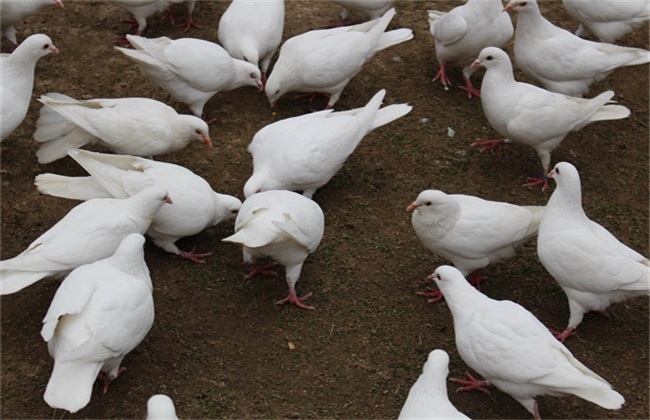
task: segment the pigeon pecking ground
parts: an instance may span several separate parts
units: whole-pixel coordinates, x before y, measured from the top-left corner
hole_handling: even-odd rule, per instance
[[[172,258],[149,242],[144,249],[153,280],[156,317],[149,335],[123,362],[127,370],[104,396],[97,384],[88,407],[64,418],[144,418],[148,397],[160,392],[173,397],[180,418],[253,417],[396,418],[431,349],[442,348],[450,354],[450,377],[463,377],[467,369],[455,350],[452,317],[445,303],[428,304],[414,292],[433,285],[424,278],[445,261],[432,255],[416,238],[406,207],[425,188],[524,205],[545,205],[555,185],[543,192],[521,188],[522,179],[541,169],[533,149],[509,146],[501,155],[481,154],[469,145],[477,138],[499,138],[482,114],[480,100],[470,99],[455,86],[447,92],[431,80],[439,70],[427,21],[427,9],[449,9],[463,2],[396,1],[397,13],[389,28],[412,28],[414,39],[376,54],[347,86],[335,110],[361,108],[380,88],[388,91],[383,105],[408,103],[414,107],[410,114],[369,134],[333,179],[313,196],[325,212],[325,233],[318,249],[305,262],[298,288],[313,292],[314,312],[273,304],[286,291],[283,268],[277,277],[259,276],[244,282],[249,267],[243,263],[240,249],[220,241],[233,233],[233,222],[225,222],[198,235],[180,240],[179,247],[214,253],[203,265]],[[168,100],[166,93],[142,76],[137,66],[113,49],[112,42],[128,29],[118,21],[129,16],[123,10],[98,1],[68,1],[63,8],[46,8],[17,26],[19,40],[38,32],[48,33],[61,52],[37,63],[33,100],[25,122],[2,143],[2,194],[2,258],[14,257],[78,202],[39,194],[32,182],[37,174],[46,172],[85,177],[84,171],[69,157],[41,166],[34,155],[39,145],[32,138],[40,104],[34,99],[48,92],[60,92],[78,99],[137,96],[153,98],[189,115],[186,105]],[[648,66],[622,68],[592,87],[589,97],[611,88],[617,101],[633,111],[628,119],[594,124],[568,136],[553,153],[553,162],[570,161],[580,169],[585,211],[629,246],[648,256]],[[588,314],[567,346],[577,358],[610,382],[627,400],[621,411],[607,411],[577,398],[542,398],[545,416],[573,418],[649,418],[648,300],[638,299],[610,306],[609,318]],[[205,106],[206,115],[218,118],[210,128],[214,149],[194,143],[185,149],[156,159],[184,165],[209,181],[215,190],[243,198],[242,187],[252,172],[252,161],[246,147],[257,131],[272,122],[325,107],[326,99],[318,98],[311,104],[285,95],[272,111],[264,94],[251,87],[215,95]],[[1,418],[59,418],[42,398],[53,365],[40,334],[42,319],[59,284],[49,279],[2,299],[1,340]],[[569,311],[563,292],[537,259],[535,239],[530,241],[512,259],[486,267],[480,274],[490,277],[481,290],[493,299],[510,299],[524,306],[549,327],[564,328]],[[509,396],[494,389],[491,396],[475,393],[454,394],[455,385],[449,382],[450,399],[457,408],[471,418],[528,418],[528,413]],[[201,27],[187,31],[151,17],[143,36],[195,37],[217,42],[217,22],[229,3],[221,1],[199,1],[193,18]],[[326,27],[338,17],[339,7],[335,2],[287,0],[284,40],[308,30]],[[578,27],[557,1],[542,3],[544,16],[572,32]],[[616,44],[648,49],[648,26],[619,40]],[[464,84],[460,72],[450,72],[454,85]],[[534,83],[516,69],[516,79]],[[360,23],[364,17],[353,14],[349,23]],[[3,53],[11,47],[4,39]],[[448,126],[457,133],[449,138]],[[512,55],[512,42],[505,49]]]

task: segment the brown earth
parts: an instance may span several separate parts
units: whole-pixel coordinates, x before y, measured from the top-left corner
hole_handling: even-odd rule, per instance
[[[414,293],[427,285],[424,277],[445,261],[430,254],[415,237],[405,208],[422,189],[433,188],[519,204],[545,204],[554,187],[545,192],[520,187],[526,176],[540,174],[540,165],[533,149],[511,144],[501,156],[479,153],[469,145],[476,137],[495,138],[476,99],[468,100],[458,88],[447,91],[430,81],[438,69],[426,19],[426,9],[449,10],[461,2],[400,1],[391,28],[410,27],[416,32],[413,40],[377,54],[348,86],[336,109],[362,107],[378,89],[387,88],[386,104],[409,102],[414,108],[409,115],[367,136],[336,177],[314,196],[326,214],[326,231],[320,247],[306,262],[297,292],[315,292],[309,302],[318,309],[312,312],[273,304],[287,293],[283,278],[257,278],[243,282],[246,271],[239,248],[219,241],[233,231],[231,221],[180,242],[181,248],[215,252],[204,266],[173,258],[148,243],[145,251],[155,287],[156,322],[145,340],[123,361],[128,369],[103,396],[97,384],[90,405],[74,415],[51,409],[42,398],[53,365],[40,334],[41,322],[59,282],[47,279],[2,300],[1,414],[3,418],[143,418],[147,399],[156,392],[171,395],[182,418],[251,417],[395,418],[430,351],[443,348],[451,355],[450,376],[461,377],[467,369],[455,349],[451,314],[445,303],[430,304]],[[621,69],[592,87],[591,95],[613,88],[618,101],[632,110],[630,118],[593,124],[569,136],[553,154],[553,162],[571,161],[581,170],[585,212],[639,252],[648,256],[648,66]],[[167,94],[141,76],[137,67],[112,49],[112,42],[127,29],[120,22],[128,13],[98,1],[66,1],[66,9],[49,8],[18,26],[19,40],[39,31],[49,34],[62,53],[39,60],[33,97],[53,90],[78,98],[142,96],[167,101]],[[649,418],[648,300],[638,299],[611,306],[608,318],[589,314],[567,345],[577,358],[607,380],[627,398],[620,411],[608,411],[575,397],[539,399],[542,416],[549,418]],[[256,131],[273,121],[302,114],[325,102],[310,104],[284,96],[273,115],[264,96],[250,87],[218,95],[207,104],[207,114],[219,118],[211,129],[216,146],[210,150],[197,145],[159,159],[183,164],[208,180],[217,191],[239,196],[253,166],[245,148]],[[13,257],[79,203],[39,194],[33,185],[34,176],[46,172],[80,176],[84,173],[69,157],[42,167],[36,162],[33,135],[39,104],[34,100],[26,120],[2,145],[2,167],[10,172],[2,177],[2,258]],[[546,326],[565,327],[569,312],[564,294],[537,259],[533,240],[513,259],[484,269],[491,281],[482,290],[492,298],[514,300],[533,312]],[[528,418],[528,414],[514,399],[494,389],[491,395],[450,392],[453,403],[471,418]],[[285,38],[329,25],[340,9],[329,1],[287,1]],[[200,1],[194,16],[202,28],[185,32],[153,17],[145,36],[195,37],[216,41],[217,22],[228,2]],[[575,30],[559,1],[543,3],[543,13],[558,25]],[[619,40],[620,44],[648,49],[648,28]],[[447,126],[458,132],[452,139],[446,135]],[[461,82],[459,70],[451,74],[454,82]],[[189,112],[182,104],[172,103],[180,112]]]

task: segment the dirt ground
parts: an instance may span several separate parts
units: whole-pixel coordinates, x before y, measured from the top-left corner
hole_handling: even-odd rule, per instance
[[[429,304],[415,293],[429,285],[424,278],[445,261],[429,253],[415,237],[406,208],[423,189],[433,188],[519,204],[544,205],[555,185],[545,192],[521,188],[526,176],[539,175],[542,170],[533,149],[509,144],[502,155],[481,154],[469,145],[476,138],[497,138],[481,111],[480,99],[469,100],[458,88],[447,91],[431,80],[438,69],[426,18],[426,9],[450,10],[461,1],[399,1],[391,28],[413,28],[415,39],[377,54],[350,83],[335,108],[341,110],[362,107],[379,89],[387,88],[386,104],[407,102],[414,107],[409,115],[369,134],[333,180],[314,195],[326,215],[326,231],[319,249],[308,258],[297,286],[299,295],[313,291],[314,312],[273,304],[287,294],[283,276],[242,280],[247,270],[238,247],[220,241],[234,230],[231,221],[180,242],[180,248],[215,253],[204,266],[172,258],[149,243],[145,250],[155,289],[156,321],[146,339],[123,361],[128,369],[103,396],[97,383],[89,406],[74,415],[50,408],[42,399],[53,365],[40,334],[41,322],[59,283],[48,279],[2,299],[1,418],[144,418],[147,399],[156,392],[171,395],[182,418],[395,418],[431,349],[442,348],[451,355],[450,376],[461,377],[467,369],[455,348],[451,315],[445,303]],[[636,250],[648,256],[648,65],[621,69],[591,88],[590,96],[611,88],[633,114],[625,120],[596,123],[568,136],[553,155],[553,162],[570,161],[581,170],[585,212]],[[17,27],[19,41],[37,31],[49,34],[61,53],[38,61],[34,97],[53,90],[78,98],[144,96],[167,102],[168,95],[142,76],[136,66],[112,48],[112,41],[125,32],[126,12],[101,1],[65,1],[65,9],[47,8]],[[575,397],[538,399],[543,418],[649,418],[648,299],[639,299],[610,306],[608,318],[589,314],[567,345],[576,357],[612,384],[627,399],[623,409],[611,412]],[[212,128],[213,150],[197,144],[159,159],[184,165],[207,179],[216,191],[243,197],[242,189],[253,168],[246,148],[256,131],[275,120],[300,115],[325,104],[324,100],[312,104],[284,96],[273,114],[264,96],[251,87],[216,95],[206,106],[207,115],[218,117]],[[34,99],[26,120],[2,145],[2,167],[10,172],[2,176],[2,258],[13,257],[79,203],[40,194],[32,183],[37,173],[85,174],[69,157],[44,166],[37,163],[32,137],[40,105]],[[493,298],[514,300],[533,312],[544,324],[559,330],[568,322],[567,298],[536,257],[535,241],[529,242],[510,260],[484,269],[490,280],[482,291]],[[454,393],[450,383],[450,400],[471,418],[529,418],[527,411],[507,394]],[[340,11],[333,2],[289,0],[286,6],[285,38],[330,25]],[[194,16],[200,27],[187,32],[151,17],[145,36],[194,37],[217,42],[217,22],[228,4],[224,1],[199,1]],[[543,14],[562,27],[576,29],[557,0],[543,3]],[[648,27],[622,39],[619,44],[648,49]],[[190,113],[183,104],[169,102],[180,112]],[[462,82],[459,70],[451,73],[454,83]],[[447,126],[457,131],[453,139],[447,136]],[[11,47],[3,40],[3,52]]]

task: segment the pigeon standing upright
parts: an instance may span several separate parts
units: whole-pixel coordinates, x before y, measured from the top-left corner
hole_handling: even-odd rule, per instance
[[[264,89],[272,108],[281,96],[290,91],[323,93],[330,96],[326,109],[331,108],[338,100],[345,87],[375,53],[389,47],[412,39],[413,35],[412,30],[403,28],[384,32],[396,13],[394,9],[390,9],[379,19],[352,26],[310,31],[296,36],[286,41],[281,48],[279,56]]]
[[[35,34],[24,40],[10,55],[0,59],[0,142],[8,137],[22,122],[26,116],[31,99],[33,89],[35,68],[38,59],[51,53],[57,54],[59,51],[48,36],[43,34]]]
[[[545,88],[551,91],[573,96],[582,96],[587,93],[591,84],[602,80],[618,67],[650,63],[650,51],[637,48],[622,47],[611,44],[595,42],[584,39],[554,25],[543,17],[536,0],[511,0],[504,9],[518,11],[518,20],[515,32],[515,60],[523,72],[540,82]]]
[[[324,216],[320,207],[312,200],[293,192],[282,190],[275,190],[254,194],[244,201],[235,222],[235,234],[222,240],[243,245],[243,256],[246,263],[253,263],[259,259],[270,258],[272,262],[262,266],[256,266],[245,278],[250,278],[258,273],[278,275],[273,271],[267,270],[278,262],[286,267],[286,279],[289,289],[289,295],[276,303],[280,305],[289,302],[301,308],[311,310],[315,308],[302,303],[312,295],[311,293],[298,298],[295,289],[295,285],[299,278],[303,264],[309,254],[315,251],[321,240],[324,230]]]
[[[541,185],[543,190],[547,187],[547,175],[550,165],[552,152],[570,132],[578,131],[592,122],[627,118],[631,112],[625,106],[609,104],[615,92],[607,91],[592,99],[584,99],[551,92],[533,85],[515,81],[510,59],[504,51],[495,47],[488,47],[483,50],[471,66],[481,66],[486,69],[481,88],[481,101],[484,113],[493,129],[506,138],[505,140],[488,140],[478,139],[472,146],[482,146],[481,152],[496,149],[504,142],[515,142],[524,144],[534,148],[538,155],[543,168],[543,176],[539,178],[531,177],[525,186],[530,187]]]
[[[220,19],[218,29],[218,38],[223,46],[233,58],[244,60],[258,67],[262,74],[262,84],[266,83],[268,69],[272,58],[281,43],[284,25],[285,7],[284,0],[269,0],[252,2],[245,0],[233,0]]]
[[[566,347],[556,339],[536,317],[517,303],[508,300],[498,301],[485,296],[467,283],[461,272],[450,266],[441,266],[431,275],[443,293],[453,316],[456,346],[460,355],[467,365],[486,379],[480,382],[468,374],[469,381],[451,379],[467,386],[457,389],[463,391],[474,389],[489,393],[483,386],[493,385],[514,398],[539,420],[539,408],[535,398],[541,395],[561,396],[574,395],[607,409],[619,409],[625,400],[611,385],[576,359]],[[556,413],[556,417],[563,417],[561,413]]]
[[[365,107],[343,112],[321,111],[279,121],[265,127],[257,132],[248,148],[253,158],[253,173],[244,186],[244,195],[248,197],[257,192],[281,189],[303,192],[306,197],[311,198],[315,191],[327,183],[343,165],[348,156],[352,154],[365,135],[376,128],[389,123],[409,113],[413,107],[405,104],[392,105],[379,109],[386,91],[381,89],[368,103]]]
[[[449,400],[447,393],[447,387],[446,383],[449,372],[449,357],[444,350],[436,349],[429,354],[427,362],[424,364],[422,373],[410,390],[407,398],[398,417],[399,420],[414,419],[470,419],[468,417],[456,409]]]
[[[638,29],[650,20],[650,5],[648,0],[626,0],[622,1],[614,0],[562,0],[565,8],[572,17],[581,23],[575,34],[579,36],[594,35],[602,42],[611,43],[633,31]]]
[[[147,232],[155,244],[170,253],[197,263],[205,263],[201,258],[210,256],[211,253],[199,254],[180,250],[174,243],[182,237],[194,235],[225,220],[234,219],[241,205],[241,201],[235,197],[215,192],[205,180],[188,169],[178,165],[126,155],[114,155],[97,153],[73,148],[67,153],[92,175],[88,177],[69,177],[52,174],[41,174],[36,177],[35,183],[40,192],[55,196],[80,200],[87,200],[95,198],[127,198],[152,185],[159,185],[165,188],[174,199],[174,205],[161,208],[156,214]]]
[[[555,278],[566,294],[569,302],[570,316],[567,328],[561,333],[555,335],[563,342],[582,321],[584,313],[590,311],[603,311],[612,303],[639,296],[650,296],[650,260],[623,244],[602,226],[588,218],[583,209],[580,178],[577,169],[570,163],[560,161],[548,175],[557,182],[557,187],[548,201],[547,209],[539,228],[538,253],[540,260],[548,272]]]
[[[480,96],[480,92],[474,88],[470,80],[470,75],[475,71],[470,66],[482,49],[489,46],[501,47],[511,39],[514,30],[511,19],[507,13],[503,13],[501,0],[469,0],[468,2],[447,12],[429,10],[428,15],[430,31],[435,39],[435,50],[440,69],[433,81],[440,80],[446,90],[451,86],[451,82],[446,72],[446,66],[451,65],[462,66],[466,86],[461,88],[467,91],[469,99],[473,95]]]
[[[38,12],[42,8],[49,5],[56,5],[62,8],[64,7],[62,0],[0,0],[0,28],[2,36],[7,39],[15,45],[18,44],[15,31],[14,24],[21,22],[29,16]]]
[[[144,234],[148,229],[155,214],[164,204],[172,202],[166,190],[159,186],[152,186],[126,199],[98,198],[80,204],[69,211],[62,219],[29,245],[27,249],[17,256],[0,262],[0,296],[14,293],[48,276],[60,277],[77,267],[97,261],[113,254],[124,237],[132,233]]]
[[[127,369],[120,366],[124,357],[140,343],[153,325],[154,315],[153,289],[149,271],[144,259],[144,237],[139,234],[130,234],[122,240],[112,256],[74,270],[62,283],[55,295],[44,319],[41,335],[48,344],[49,353],[54,360],[54,367],[43,398],[51,407],[64,409],[74,413],[86,406],[91,398],[93,384],[98,376],[104,381],[104,393],[108,390],[109,383]]]

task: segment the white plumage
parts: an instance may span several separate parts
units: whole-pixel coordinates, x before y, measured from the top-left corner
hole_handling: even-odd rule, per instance
[[[379,109],[386,90],[380,90],[368,103],[365,107],[343,112],[321,111],[279,121],[265,127],[256,134],[248,148],[253,157],[254,171],[244,187],[244,195],[248,197],[257,192],[275,189],[284,189],[303,192],[306,197],[311,198],[315,191],[327,183],[342,166],[349,155],[351,155],[364,136],[376,128],[389,123],[409,113],[412,107],[405,104],[392,105]]]
[[[132,14],[138,26],[136,33],[138,36],[143,32],[147,25],[146,19],[151,16],[167,9],[173,4],[181,3],[185,0],[106,0],[110,3],[127,11]]]
[[[182,251],[174,243],[182,237],[194,235],[225,220],[234,219],[241,205],[241,201],[235,197],[214,192],[208,182],[188,169],[178,165],[126,155],[112,155],[74,149],[67,153],[92,176],[86,177],[69,177],[52,174],[41,174],[36,177],[35,183],[40,192],[55,196],[80,200],[88,200],[94,198],[126,198],[135,194],[152,185],[163,186],[174,199],[173,206],[165,206],[157,212],[147,232],[156,245],[173,254],[201,263],[201,257],[211,255]]]
[[[317,92],[331,95],[327,107],[331,108],[338,100],[346,85],[362,68],[365,62],[377,52],[389,47],[412,39],[413,35],[412,30],[404,28],[385,32],[386,29],[396,12],[391,8],[380,19],[352,26],[310,31],[296,36],[286,41],[281,48],[279,56],[264,88],[271,106],[287,92]]]
[[[48,344],[49,353],[54,360],[54,367],[43,398],[51,407],[64,409],[74,413],[86,406],[90,399],[94,383],[99,373],[105,382],[105,392],[109,383],[122,373],[125,368],[120,368],[123,358],[142,341],[152,326],[154,319],[154,304],[152,294],[152,284],[143,251],[144,237],[139,234],[130,234],[122,240],[112,256],[74,270],[63,282],[57,291],[43,321],[42,336]]]
[[[472,66],[481,66],[486,68],[486,73],[483,79],[481,100],[484,113],[493,129],[506,138],[505,140],[479,140],[473,145],[484,146],[482,151],[496,148],[504,142],[515,142],[530,146],[536,150],[542,165],[544,178],[531,178],[532,182],[526,186],[542,185],[546,189],[547,181],[545,177],[550,167],[551,153],[570,132],[578,131],[592,122],[626,118],[631,112],[624,106],[610,104],[614,95],[613,91],[607,91],[592,99],[584,99],[551,92],[533,85],[515,81],[510,59],[504,51],[494,47],[489,47],[483,50]]]
[[[456,346],[460,355],[467,365],[488,381],[471,380],[472,389],[490,384],[509,394],[527,409],[537,419],[541,418],[535,397],[543,395],[558,396],[574,395],[607,409],[619,409],[625,401],[619,393],[612,389],[611,385],[576,359],[566,347],[556,339],[534,315],[518,304],[507,300],[499,301],[491,299],[470,286],[465,280],[461,272],[450,266],[441,266],[431,275],[443,293],[453,316]],[[555,413],[555,417],[564,417],[559,413]]]
[[[582,194],[579,173],[574,166],[566,162],[559,162],[548,175],[557,182],[557,187],[548,202],[547,209],[539,229],[538,246],[538,253],[540,260],[546,269],[560,285],[566,294],[569,302],[570,318],[566,330],[557,337],[564,341],[581,322],[585,311],[604,311],[610,304],[639,296],[650,296],[650,260],[623,244],[602,226],[588,218],[582,207]]]
[[[518,66],[529,76],[537,80],[548,90],[573,96],[582,96],[587,93],[591,84],[602,80],[617,68],[632,65],[647,64],[650,60],[650,52],[642,49],[624,47],[586,40],[554,25],[543,17],[536,0],[510,0],[505,10],[515,10],[519,13],[515,37],[515,58]]]
[[[26,116],[29,106],[33,89],[35,68],[37,60],[46,55],[59,52],[47,35],[41,34],[35,34],[26,39],[15,49],[13,53],[0,59],[0,114],[0,142],[9,136],[22,122]]]
[[[449,357],[444,350],[436,349],[429,354],[427,362],[424,364],[422,373],[410,390],[408,396],[400,413],[397,419],[469,419],[469,417],[457,410],[449,400],[447,393],[447,387],[446,383],[449,372]]]
[[[165,37],[150,39],[127,34],[126,38],[135,49],[115,48],[137,63],[144,76],[172,95],[175,99],[188,105],[194,114],[200,118],[203,114],[203,109],[207,101],[219,92],[232,90],[244,86],[252,86],[262,90],[262,83],[260,71],[256,66],[245,61],[233,58],[219,45],[205,40],[190,38],[172,39]]]
[[[376,19],[381,17],[391,7],[395,0],[334,0],[335,3],[339,4],[342,8],[340,15],[341,19],[344,20],[349,16],[350,12],[358,12],[363,14],[371,19]]]
[[[171,398],[163,394],[158,394],[151,397],[150,398],[147,403],[147,415],[146,420],[176,420],[178,419],[175,408],[174,403]]]
[[[650,18],[650,4],[647,0],[563,0],[563,4],[568,13],[575,19],[579,21],[580,25],[575,34],[579,36],[594,35],[602,42],[611,43],[644,25]]]
[[[40,97],[39,101],[45,105],[41,109],[34,138],[38,142],[42,144],[36,154],[40,164],[49,163],[66,156],[68,150],[81,147],[87,144],[99,144],[109,148],[117,153],[141,156],[153,156],[173,152],[185,147],[193,140],[202,142],[212,147],[207,123],[196,116],[178,114],[174,109],[158,101],[146,98],[96,99],[80,101],[59,93],[50,93]]]
[[[297,298],[295,285],[299,278],[304,261],[318,246],[324,233],[324,216],[320,207],[313,201],[293,192],[282,190],[275,190],[254,194],[244,201],[235,222],[235,233],[222,241],[236,243],[243,246],[243,257],[246,263],[253,263],[257,260],[267,258],[286,267],[286,279],[289,289],[289,295],[277,304],[291,303],[303,309],[315,309],[303,303],[312,293]],[[268,264],[261,267],[256,267],[246,278],[252,277],[256,273],[269,273],[265,270],[274,264]]]
[[[469,97],[481,94],[471,85],[470,76],[474,71],[470,66],[483,48],[490,46],[501,47],[509,41],[514,31],[512,21],[507,13],[503,13],[501,0],[469,0],[468,2],[447,12],[428,10],[428,17],[431,33],[435,39],[435,50],[440,69],[433,81],[440,79],[446,90],[451,84],[446,71],[446,67],[452,65],[463,67],[463,74],[466,84],[464,88],[468,93]]]
[[[50,5],[56,5],[62,8],[64,7],[62,0],[0,0],[0,28],[2,36],[7,39],[15,45],[18,45],[14,25],[21,22],[28,17],[40,11],[41,8]]]
[[[80,204],[69,211],[62,219],[29,245],[26,250],[17,256],[0,262],[0,295],[4,295],[14,293],[48,276],[63,276],[71,270],[84,264],[88,264],[107,257],[113,254],[124,237],[132,233],[145,234],[156,212],[167,202],[171,202],[165,189],[158,186],[152,186],[126,199],[103,198],[90,200]]]
[[[263,75],[263,81],[266,81],[266,74],[273,56],[281,43],[284,25],[285,5],[283,0],[269,0],[261,1],[233,0],[219,21],[218,32],[219,41],[232,57],[247,61],[260,69]]]

